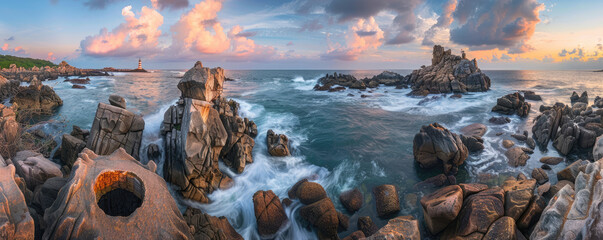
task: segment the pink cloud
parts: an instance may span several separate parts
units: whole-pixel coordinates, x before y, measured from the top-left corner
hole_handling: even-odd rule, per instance
[[[4,51],[8,50],[8,46],[9,46],[6,42],[1,49]]]
[[[139,18],[136,18],[136,14],[132,11],[132,6],[127,6],[122,9],[122,15],[126,21],[110,32],[105,28],[101,29],[98,35],[86,37],[80,44],[84,54],[94,56],[122,56],[147,55],[155,53],[159,51],[158,47],[158,39],[161,35],[161,31],[158,29],[163,23],[163,16],[154,9],[143,6],[139,14]]]
[[[230,45],[230,40],[227,36],[221,24],[217,20],[217,13],[222,9],[222,2],[218,0],[206,0],[195,5],[192,10],[184,14],[176,24],[170,28],[173,33],[173,44],[180,48],[187,49],[193,49],[201,53],[212,54],[217,54],[222,53],[229,49]]]
[[[49,52],[47,56],[46,60],[53,61],[57,59],[56,57],[55,57],[53,52]]]
[[[384,33],[378,25],[373,17],[370,17],[366,19],[358,19],[355,24],[350,26],[347,33],[346,40],[347,46],[343,47],[339,46],[330,46],[326,54],[322,55],[323,58],[330,59],[335,59],[347,61],[352,61],[357,60],[359,56],[368,51],[375,50],[383,44]]]

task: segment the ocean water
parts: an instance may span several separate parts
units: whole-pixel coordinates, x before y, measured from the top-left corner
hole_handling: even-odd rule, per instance
[[[312,91],[313,87],[321,76],[335,72],[354,75],[358,78],[374,76],[382,71],[278,71],[227,71],[226,75],[236,81],[224,83],[224,96],[239,101],[242,115],[256,121],[259,133],[253,153],[254,163],[247,166],[243,174],[237,174],[222,166],[223,170],[234,178],[235,184],[231,189],[217,191],[210,195],[212,203],[204,205],[185,200],[175,194],[179,205],[196,207],[211,215],[227,217],[235,229],[246,239],[259,239],[256,228],[252,197],[257,190],[272,190],[282,199],[287,197],[287,190],[301,178],[310,177],[323,186],[338,210],[350,216],[350,228],[339,236],[344,237],[356,230],[357,217],[369,215],[380,228],[388,221],[377,217],[371,189],[382,184],[397,185],[402,205],[399,215],[412,215],[422,220],[422,212],[418,203],[413,206],[405,203],[405,197],[415,193],[420,198],[424,193],[412,187],[424,179],[438,174],[442,171],[421,169],[413,160],[412,141],[421,126],[437,122],[454,131],[473,123],[485,123],[489,128],[484,138],[486,150],[471,154],[457,173],[457,182],[483,182],[489,184],[499,184],[507,176],[515,176],[520,172],[529,176],[532,169],[541,166],[539,159],[543,156],[560,156],[550,145],[548,150],[536,149],[525,167],[509,168],[502,146],[503,139],[511,139],[510,134],[530,131],[541,104],[568,103],[571,92],[588,90],[591,103],[595,96],[603,96],[603,74],[584,71],[485,71],[492,81],[490,92],[466,94],[460,99],[451,99],[447,96],[421,102],[425,98],[407,96],[410,90],[384,86],[368,91],[349,90],[333,93]],[[71,89],[72,84],[61,79],[43,82],[53,87],[65,103],[52,118],[60,123],[68,133],[73,125],[90,128],[98,102],[108,103],[109,94],[117,94],[126,98],[129,110],[144,115],[146,123],[142,153],[146,153],[146,146],[150,143],[162,144],[158,132],[165,110],[177,100],[180,94],[176,86],[185,70],[165,71],[146,73],[117,73],[113,76],[92,77],[87,89]],[[497,98],[517,90],[532,90],[544,97],[542,102],[530,101],[532,108],[529,117],[523,119],[511,115],[512,123],[505,125],[490,125],[488,119],[499,114],[490,112]],[[290,220],[286,228],[277,235],[276,239],[315,239],[316,235],[299,218],[297,212],[302,204],[296,202],[286,210]],[[279,158],[269,156],[266,149],[265,136],[268,129],[290,136],[292,156]],[[338,199],[339,193],[357,187],[364,193],[365,203],[361,210],[353,214],[345,211]],[[553,167],[553,172],[549,172],[552,183],[556,182],[554,173],[581,156],[571,154],[565,162]],[[393,70],[401,74],[408,74],[411,70]],[[422,229],[422,237],[431,237]],[[361,93],[369,96],[361,99]],[[162,173],[162,161],[158,171]],[[495,136],[502,131],[503,136]]]

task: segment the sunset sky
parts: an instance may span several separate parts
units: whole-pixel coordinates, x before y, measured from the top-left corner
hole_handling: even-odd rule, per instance
[[[64,60],[77,67],[88,68],[114,67],[135,68],[140,56],[146,69],[189,69],[193,61],[200,60],[209,66],[220,66],[230,69],[413,69],[430,63],[432,44],[440,44],[458,54],[464,48],[469,58],[477,58],[482,69],[603,69],[603,0],[564,1],[558,0],[297,0],[290,1],[259,0],[37,0],[33,1],[4,1],[0,10],[0,54],[23,56],[47,59],[57,63]]]

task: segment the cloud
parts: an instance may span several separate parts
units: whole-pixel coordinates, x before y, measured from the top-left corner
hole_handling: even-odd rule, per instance
[[[285,45],[289,46],[293,46],[295,44],[291,41],[290,41]]]
[[[457,0],[449,0],[443,7],[443,11],[437,20],[437,23],[433,25],[430,29],[426,31],[422,43],[422,45],[426,46],[430,46],[435,45],[434,39],[438,32],[445,30],[450,26],[454,19],[453,19],[452,15],[456,9],[457,4]]]
[[[152,4],[155,9],[162,9],[160,10],[168,9],[175,10],[188,7],[189,5],[189,1],[187,0],[151,0]]]
[[[540,22],[539,15],[541,11],[545,9],[545,6],[536,0],[459,0],[459,1],[453,16],[459,26],[451,30],[451,40],[456,43],[481,49],[491,49],[498,48],[500,49],[513,48],[516,53],[532,49],[526,43],[534,33],[536,24]]]
[[[177,23],[170,28],[173,33],[173,46],[183,49],[193,49],[201,53],[210,54],[216,54],[221,53],[229,49],[230,45],[230,41],[227,36],[220,22],[216,20],[217,14],[222,9],[222,2],[217,0],[207,0],[197,4],[193,9],[183,15]]]
[[[322,7],[322,5],[326,2],[323,0],[304,0],[306,1],[302,1],[298,2],[301,3],[296,7],[295,12],[297,13],[304,14],[308,14]]]
[[[85,2],[84,1],[84,5],[91,9],[102,9],[106,8],[106,6],[110,5],[110,4],[122,1],[123,0],[89,0]],[[55,0],[55,3],[59,1],[57,0]]]
[[[10,44],[5,43],[0,49],[1,49],[0,53],[4,54],[8,54],[15,55],[15,54],[26,55],[27,53],[23,47],[22,46],[18,46],[14,48],[12,48],[8,45]]]
[[[14,38],[16,37],[12,36],[4,40],[9,41],[13,41],[16,39]]]
[[[6,42],[2,47],[1,49],[4,51],[7,51],[9,46]]]
[[[596,45],[596,49],[602,51],[603,51],[603,44],[600,43]]]
[[[581,57],[579,58],[584,57],[584,52],[582,48],[575,48],[570,51],[566,50],[567,49],[562,49],[560,53],[558,55],[561,57],[572,56]]]
[[[370,1],[362,0],[334,0],[326,7],[326,11],[337,16],[339,21],[342,22],[348,21],[359,18],[367,19],[376,15],[383,11],[393,11],[397,14],[392,23],[392,27],[388,32],[388,36],[390,36],[386,43],[387,44],[397,45],[412,42],[415,38],[413,33],[416,28],[416,17],[414,11],[424,0],[374,0]]]
[[[330,46],[326,54],[320,56],[324,59],[333,59],[347,61],[352,61],[357,60],[360,55],[370,50],[374,50],[383,45],[384,33],[378,25],[373,17],[369,17],[368,19],[358,19],[354,25],[351,25],[347,32],[346,40],[347,46],[343,47],[339,46],[334,47]]]
[[[53,61],[57,59],[56,57],[55,57],[53,52],[49,52],[47,56],[46,60]]]
[[[158,52],[158,39],[161,35],[161,31],[158,29],[163,23],[163,16],[153,9],[143,6],[138,19],[130,6],[127,6],[122,9],[122,15],[125,19],[125,23],[121,24],[110,32],[105,28],[101,29],[98,35],[90,36],[86,37],[80,44],[84,54],[97,57],[104,56],[116,57],[120,56],[124,57],[129,56],[133,56],[150,55]]]
[[[300,32],[309,31],[314,31],[322,29],[324,26],[320,23],[319,19],[314,19],[303,23],[299,30]]]
[[[510,56],[506,54],[502,54],[500,59],[503,60],[511,60],[514,59]]]

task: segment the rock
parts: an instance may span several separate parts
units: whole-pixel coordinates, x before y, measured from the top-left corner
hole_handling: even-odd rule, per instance
[[[463,199],[467,198],[468,196],[482,191],[488,189],[488,186],[484,184],[476,183],[462,183],[458,185],[461,187],[461,188],[463,192]]]
[[[527,137],[525,135],[517,134],[512,134],[511,136],[519,141],[523,142],[527,140]]]
[[[564,219],[565,215],[569,210],[573,201],[574,190],[569,186],[565,186],[559,191],[544,210],[529,239],[556,239],[561,231],[563,227]]]
[[[378,216],[383,218],[391,215],[400,211],[400,205],[398,193],[396,187],[392,185],[381,185],[373,189],[373,194],[375,198],[377,212]]]
[[[515,180],[519,181],[528,180],[528,179],[523,173],[519,173],[516,179],[512,179]]]
[[[346,215],[340,212],[337,212],[338,219],[339,221],[338,228],[338,232],[346,231],[349,227],[349,216]]]
[[[593,158],[596,160],[602,159],[603,157],[603,136],[600,136],[596,138],[596,141],[594,145],[592,155],[593,153]]]
[[[452,99],[458,99],[462,98],[463,95],[461,94],[454,94],[449,97]]]
[[[494,124],[501,125],[506,124],[511,122],[511,120],[510,118],[501,116],[502,117],[493,117],[489,119],[489,122]]]
[[[569,185],[573,190],[574,186],[574,183],[567,180],[559,180],[555,185],[551,186],[550,191],[548,192],[550,196],[551,197],[558,193],[561,189],[567,185]]]
[[[73,89],[86,89],[86,87],[82,85],[74,84],[72,86]]]
[[[87,140],[89,137],[89,130],[83,130],[79,127],[75,125],[74,125],[71,133],[70,134],[70,135],[79,139],[85,142],[87,142]]]
[[[502,97],[497,100],[497,105],[492,108],[492,112],[497,112],[502,114],[511,115],[516,114],[521,117],[526,117],[529,113],[531,105],[525,101],[524,97],[518,92],[506,95]]]
[[[188,207],[185,212],[183,216],[187,224],[191,226],[193,230],[191,231],[194,239],[205,239],[228,240],[243,240],[243,237],[237,233],[235,229],[233,228],[225,217],[214,217],[202,212],[198,209]]]
[[[517,147],[513,147],[505,152],[505,156],[507,157],[509,165],[515,167],[521,166],[525,166],[526,165],[526,161],[531,157],[523,151],[522,148]]]
[[[346,237],[341,240],[356,240],[365,239],[365,236],[363,232],[359,230],[352,233]]]
[[[522,91],[524,94],[524,98],[528,100],[538,101],[542,101],[542,99],[540,95],[535,94],[535,92],[531,91]]]
[[[457,185],[451,185],[443,188],[423,197],[420,201],[423,208],[423,213],[427,227],[431,233],[435,235],[446,228],[458,215],[463,203],[463,190]]]
[[[536,122],[532,128],[533,137],[541,148],[547,148],[548,143],[551,139],[553,140],[557,138],[558,129],[561,124],[561,120],[564,112],[567,107],[562,104],[557,104],[550,109],[543,112],[543,114],[537,117]]]
[[[9,98],[10,97],[15,95],[19,91],[20,81],[16,80],[8,80],[4,77],[0,75],[0,102],[4,102],[4,100]]]
[[[540,167],[544,170],[548,170],[546,171],[551,170],[553,169],[549,166],[550,165],[544,164]]]
[[[286,135],[282,134],[277,134],[272,131],[273,130],[268,130],[267,135],[267,140],[266,138],[268,149],[268,151],[271,156],[288,156],[290,155],[289,146],[289,141]]]
[[[363,196],[361,192],[357,189],[352,189],[354,190],[349,190],[342,193],[341,193],[339,197],[340,201],[345,208],[349,211],[353,213],[357,211],[362,207],[363,203]]]
[[[34,225],[34,220],[30,214],[24,197],[15,180],[15,166],[13,165],[0,167],[0,206],[2,210],[0,213],[0,237],[4,239],[34,239],[35,226]]]
[[[575,103],[583,103],[588,104],[588,94],[585,90],[579,97],[578,94],[574,91],[572,94],[572,95],[570,98],[572,105]]]
[[[18,92],[11,101],[19,107],[19,111],[25,111],[29,112],[33,114],[50,114],[58,107],[63,105],[63,101],[61,99],[54,91],[51,87],[38,82],[26,87],[20,87]]]
[[[461,134],[467,136],[476,137],[474,136],[483,137],[487,131],[487,126],[484,125],[479,123],[476,123],[472,124],[462,128],[460,131]]]
[[[42,154],[27,150],[28,151],[23,151],[17,152],[16,156],[13,158],[13,162],[16,169],[17,174],[22,177],[23,177],[27,185],[30,190],[34,190],[37,186],[43,184],[47,179],[58,176],[62,177],[63,175],[60,170],[60,166],[47,159],[42,156]]]
[[[580,167],[585,165],[589,162],[585,160],[577,160],[568,166],[564,169],[558,172],[557,175],[558,180],[567,180],[573,183],[578,175],[580,171]]]
[[[156,163],[160,161],[161,159],[161,152],[159,147],[157,144],[151,143],[153,144],[149,144],[147,148],[147,159],[150,161],[155,161]]]
[[[516,144],[512,141],[510,140],[503,140],[503,147],[504,147],[508,149],[514,146]]]
[[[538,184],[542,184],[541,185],[549,181],[549,179],[547,173],[541,168],[535,168],[534,170],[533,168],[532,175],[531,173],[532,178],[537,180]]]
[[[424,168],[431,168],[440,164],[444,164],[444,173],[455,173],[460,165],[464,162],[468,155],[468,150],[458,135],[450,132],[450,131],[437,123],[426,126],[423,126],[418,134],[415,135],[413,142],[413,154],[416,161]]]
[[[288,219],[282,206],[279,198],[270,190],[268,191],[259,191],[255,193],[253,197],[254,209],[259,234],[264,238],[269,238],[275,235],[284,224],[288,222]]]
[[[537,189],[537,193],[539,196],[543,196],[547,193],[548,193],[551,188],[551,183],[549,182],[546,183],[540,186],[539,185]]]
[[[311,204],[320,200],[327,197],[326,191],[324,189],[320,184],[313,182],[304,181],[297,188],[297,189],[295,193],[295,197],[299,199],[302,203],[306,205]]]
[[[227,134],[226,144],[221,149],[220,156],[225,164],[238,173],[242,173],[247,164],[253,163],[252,151],[255,144],[253,137],[257,136],[257,127],[253,121],[238,116],[239,104],[233,100],[227,100],[222,97],[218,97],[214,102],[214,108],[219,112],[221,121]]]
[[[337,232],[339,221],[335,208],[332,202],[329,198],[324,198],[309,205],[302,207],[299,211],[300,216],[308,222],[317,229],[317,233],[319,237],[332,238],[337,237]]]
[[[483,139],[480,139],[482,138],[478,136],[472,137],[468,137],[464,135],[460,135],[461,140],[462,142],[467,148],[469,152],[477,152],[482,150],[486,147],[483,144]]]
[[[281,203],[283,203],[281,204],[285,207],[289,207],[293,202],[292,200],[288,198],[284,198]]]
[[[411,216],[399,216],[388,221],[387,225],[380,229],[374,234],[369,239],[396,239],[413,240],[417,240],[421,239],[420,237],[419,222]]]
[[[183,98],[190,98],[208,102],[212,101],[221,95],[223,87],[223,83],[225,78],[223,69],[219,67],[211,69],[203,67],[202,62],[196,62],[194,67],[187,71],[179,82],[178,87],[181,92]]]
[[[593,106],[599,108],[603,108],[603,98],[602,98],[598,96],[597,96],[594,101]]]
[[[456,234],[462,236],[467,236],[476,232],[487,233],[489,227],[493,222],[502,217],[504,213],[504,209],[503,205],[504,201],[504,191],[500,188],[494,187],[469,196],[464,202],[463,207],[458,216],[458,225],[456,230]]]
[[[8,157],[12,156],[16,153],[18,144],[18,140],[20,139],[21,126],[16,119],[15,106],[7,107],[0,103],[0,155]]]
[[[126,153],[121,147],[109,156],[99,156],[87,149],[80,154],[80,158],[75,164],[67,183],[61,188],[56,199],[50,208],[45,211],[44,220],[48,225],[42,239],[84,239],[93,236],[104,239],[125,239],[135,236],[145,239],[163,239],[175,236],[179,236],[186,239],[192,238],[189,227],[183,218],[165,182],[155,171],[157,167],[153,161],[145,166]]]
[[[288,193],[288,197],[292,199],[296,199],[297,197],[297,191],[300,185],[306,182],[308,182],[308,180],[309,179],[305,178],[303,179],[302,179],[297,182],[289,189]]]
[[[62,138],[61,151],[61,160],[62,164],[66,165],[70,168],[72,168],[74,164],[77,159],[80,152],[86,147],[86,143],[82,140],[68,134],[64,134]]]
[[[97,154],[102,155],[108,155],[120,148],[124,148],[128,154],[132,155],[134,158],[139,159],[139,154],[145,122],[142,116],[133,113],[125,109],[109,105],[103,103],[99,103],[86,146]]]
[[[536,183],[536,179],[520,180],[521,181],[512,179],[504,182],[503,188],[505,196],[504,206],[505,206],[504,210],[505,215],[509,216],[515,220],[519,219],[523,213],[528,207],[533,194]]]
[[[539,195],[534,195],[530,201],[530,205],[524,212],[520,219],[516,221],[518,229],[526,230],[535,224],[539,219],[542,212],[546,206],[546,201]]]
[[[372,219],[368,216],[361,216],[363,217],[359,217],[357,221],[357,228],[363,232],[366,237],[369,237],[376,233],[379,230],[377,226],[373,223]]]
[[[545,156],[547,157],[542,157],[540,160],[540,162],[551,165],[556,165],[565,160],[563,159],[565,158],[557,157],[551,157]]]
[[[533,138],[527,138],[526,140],[526,144],[527,144],[529,148],[534,149],[535,149],[536,145],[536,144]]]
[[[517,239],[515,235],[516,235],[516,226],[515,222],[512,218],[508,217],[502,217],[497,220],[491,225],[486,233],[483,238],[485,240],[513,240]]]
[[[414,188],[416,189],[429,188],[436,188],[448,185],[454,185],[456,184],[456,180],[453,182],[451,181],[453,176],[447,176],[444,174],[439,174],[435,176],[434,176],[416,184],[415,184]]]
[[[122,97],[118,95],[112,94],[111,96],[110,94],[109,101],[110,105],[118,107],[124,109],[126,109],[126,100]]]

